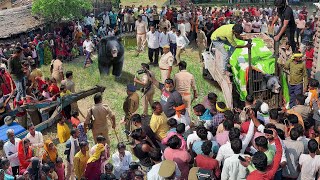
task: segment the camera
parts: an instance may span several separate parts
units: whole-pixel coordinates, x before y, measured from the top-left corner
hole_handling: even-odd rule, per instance
[[[137,75],[138,73],[139,75],[147,72],[145,69],[141,69],[137,71]]]

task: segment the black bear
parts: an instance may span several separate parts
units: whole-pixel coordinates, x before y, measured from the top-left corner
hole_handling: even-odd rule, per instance
[[[124,60],[124,48],[120,41],[121,40],[114,36],[110,37],[104,38],[99,42],[98,49],[98,65],[101,76],[103,74],[107,74],[108,76],[111,67],[113,67],[112,74],[117,77],[121,76]]]

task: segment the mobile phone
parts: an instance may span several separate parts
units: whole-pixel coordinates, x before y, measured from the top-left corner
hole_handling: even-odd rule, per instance
[[[238,158],[240,161],[245,162],[246,162],[246,158],[245,160],[242,156],[239,155]]]
[[[273,131],[268,129],[264,129],[264,133],[267,134],[273,134]]]
[[[124,132],[128,137],[131,133],[131,132],[127,130],[124,130]]]

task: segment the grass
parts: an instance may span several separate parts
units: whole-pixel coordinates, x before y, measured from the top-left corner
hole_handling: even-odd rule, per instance
[[[149,62],[147,52],[142,53],[137,57],[133,46],[125,47],[125,63],[123,69],[123,73],[120,79],[116,81],[112,75],[101,77],[98,70],[97,59],[95,59],[93,65],[85,69],[83,67],[83,56],[68,63],[64,63],[64,71],[70,70],[73,71],[74,77],[74,81],[76,85],[76,91],[88,89],[98,84],[107,87],[103,95],[103,102],[109,105],[114,112],[115,113],[117,122],[119,122],[124,115],[122,108],[122,105],[127,95],[125,88],[128,83],[133,83],[133,79],[142,62]],[[195,49],[187,49],[182,55],[182,60],[185,60],[188,64],[187,70],[193,74],[195,78],[199,98],[193,101],[193,105],[202,102],[204,96],[205,96],[210,92],[214,92],[219,96],[219,100],[223,101],[223,96],[220,90],[210,82],[202,78],[202,65],[199,60],[198,51]],[[79,101],[78,104],[81,111],[86,115],[87,109],[93,105],[93,97],[91,96]],[[118,123],[117,124],[116,130],[120,141],[126,141],[125,135],[123,132],[124,126]],[[117,142],[114,131],[110,129],[111,150],[114,152]],[[46,131],[45,136],[52,138],[52,139],[56,137],[56,127],[53,127]],[[44,66],[41,68],[44,73],[45,77],[50,76],[49,72],[50,66]],[[157,79],[160,79],[160,72],[158,68],[152,67],[151,69],[156,75]],[[155,102],[160,100],[160,91],[157,89],[154,98]],[[63,155],[64,144],[58,145],[59,155]],[[133,44],[134,39],[130,39],[125,42],[125,44]],[[90,130],[89,134],[90,144],[93,144],[92,136]],[[174,67],[172,75],[178,72],[178,68]],[[138,112],[142,114],[142,106],[140,106]],[[149,114],[152,114],[151,109],[149,106]],[[142,96],[142,92],[138,92]]]

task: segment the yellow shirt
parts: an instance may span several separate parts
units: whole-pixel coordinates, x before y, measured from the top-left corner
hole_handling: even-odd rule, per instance
[[[70,137],[70,130],[67,124],[65,122],[62,126],[60,123],[57,123],[57,135],[60,143],[63,143],[67,141]]]
[[[161,140],[165,138],[169,129],[169,125],[167,123],[167,118],[165,114],[163,112],[161,115],[157,115],[153,114],[150,121],[150,127],[152,130]]]
[[[224,25],[220,27],[213,32],[211,36],[211,40],[213,40],[214,41],[219,39],[223,41],[228,41],[231,45],[235,47],[236,45],[237,47],[237,43],[235,41],[235,36],[234,36],[232,28],[233,28],[234,24],[230,24],[228,25]]]
[[[76,154],[74,158],[74,167],[75,174],[77,178],[77,179],[81,179],[83,176],[84,178],[84,174],[87,162],[90,156],[89,157],[89,152],[87,151],[85,155],[80,151],[77,153]]]

